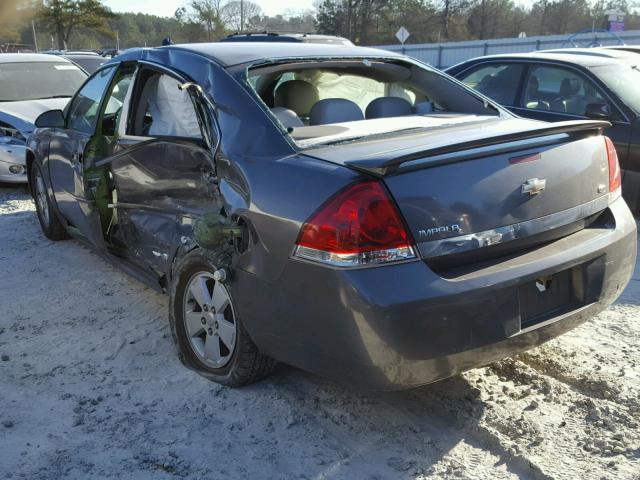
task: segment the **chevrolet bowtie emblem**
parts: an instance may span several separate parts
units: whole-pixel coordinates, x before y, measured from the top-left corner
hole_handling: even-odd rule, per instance
[[[539,194],[545,190],[546,186],[546,179],[533,178],[528,180],[522,184],[521,192],[524,194],[529,194],[530,196],[534,196]]]

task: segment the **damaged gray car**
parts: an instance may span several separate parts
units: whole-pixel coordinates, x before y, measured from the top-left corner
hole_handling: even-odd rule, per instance
[[[609,305],[629,282],[636,256],[636,224],[620,194],[620,172],[615,149],[601,131],[609,125],[603,121],[542,122],[520,119],[446,75],[407,57],[376,49],[312,44],[220,43],[130,50],[101,67],[80,89],[64,111],[44,112],[28,142],[27,165],[39,221],[46,236],[55,241],[74,236],[132,275],[170,295],[169,320],[182,362],[210,379],[231,386],[245,385],[266,376],[278,361],[355,385],[378,389],[402,389],[426,384],[539,345],[577,326]]]

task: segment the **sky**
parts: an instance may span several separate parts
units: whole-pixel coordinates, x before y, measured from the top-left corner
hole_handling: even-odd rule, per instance
[[[168,17],[173,16],[176,9],[189,3],[188,0],[104,0],[104,4],[111,8],[115,12],[130,12],[151,14]],[[271,16],[289,11],[298,12],[307,9],[313,9],[313,0],[252,0],[261,7],[264,13]]]

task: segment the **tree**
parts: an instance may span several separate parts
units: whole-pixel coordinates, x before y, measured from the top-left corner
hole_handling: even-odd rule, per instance
[[[470,0],[441,0],[441,8],[440,12],[441,24],[441,32],[445,40],[451,40],[451,27],[452,19],[460,16],[469,6],[471,2]]]
[[[260,17],[262,13],[261,7],[255,3],[247,0],[242,1],[236,0],[227,2],[222,11],[222,17],[226,26],[233,31],[238,32],[244,31],[246,25],[250,29],[253,24],[260,22]]]
[[[252,20],[248,28],[264,31],[277,32],[314,33],[316,31],[315,20],[313,12],[308,11],[300,13],[289,13],[279,14],[272,17],[266,16],[261,16]]]
[[[512,0],[481,0],[472,6],[466,13],[468,32],[472,38],[483,39],[500,37],[517,36],[524,28],[526,24],[525,21],[527,14],[522,8],[516,6]]]
[[[318,5],[317,26],[320,33],[332,34],[345,37],[355,42],[365,44],[376,43],[378,26],[385,13],[396,7],[393,2],[386,0],[326,0]]]
[[[62,50],[66,49],[71,34],[75,29],[82,28],[89,28],[108,36],[113,34],[108,28],[106,20],[118,17],[102,4],[100,0],[45,0],[40,11],[40,18],[49,31],[57,37],[58,48]]]
[[[224,30],[224,23],[222,19],[222,12],[226,4],[226,0],[192,0],[190,4],[194,16],[199,22],[205,26],[208,40],[211,41],[215,31],[217,33]]]
[[[396,44],[398,41],[395,35],[399,28],[403,26],[410,32],[409,43],[424,43],[438,41],[439,24],[440,20],[435,6],[429,0],[395,0],[393,7],[385,10],[380,16],[377,28],[376,37],[372,40],[377,44]]]
[[[31,19],[35,16],[35,12],[38,6],[37,0],[0,0],[0,42],[21,43],[23,40],[22,30],[30,23]],[[32,43],[33,39],[31,34],[28,43]]]

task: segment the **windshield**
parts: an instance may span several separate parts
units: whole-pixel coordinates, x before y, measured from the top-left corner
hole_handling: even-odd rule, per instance
[[[287,62],[249,69],[247,84],[300,147],[344,141],[412,129],[431,128],[442,122],[474,121],[472,117],[500,115],[499,111],[469,90],[462,87],[446,76],[423,66],[399,60],[361,59],[334,59],[322,61],[312,59]],[[433,117],[440,117],[435,123]]]
[[[20,62],[18,63],[6,63],[0,64],[0,101],[17,101],[65,97],[71,97],[88,76],[75,65],[69,63],[37,62]]]
[[[604,66],[592,67],[591,69],[596,76],[601,80],[627,105],[637,113],[640,113],[640,90],[637,85],[640,85],[640,62],[622,62],[624,63],[613,64]]]

